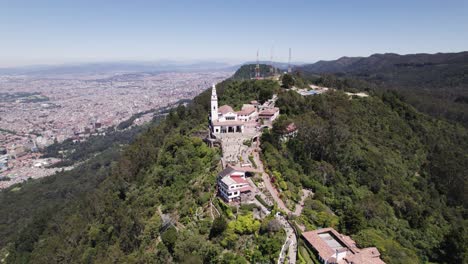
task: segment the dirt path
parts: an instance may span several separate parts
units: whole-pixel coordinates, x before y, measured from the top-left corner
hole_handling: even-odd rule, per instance
[[[302,189],[303,195],[301,197],[299,204],[297,204],[294,213],[293,211],[293,215],[298,216],[301,214],[304,207],[304,202],[305,200],[308,196],[313,194],[312,191],[306,189]]]

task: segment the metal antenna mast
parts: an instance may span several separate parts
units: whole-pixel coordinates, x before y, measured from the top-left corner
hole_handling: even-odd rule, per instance
[[[260,73],[259,58],[259,50],[257,50],[257,61],[255,71],[255,75],[256,79],[259,79],[260,77]]]
[[[273,45],[271,49],[270,64],[270,73],[273,75],[275,75],[273,63],[273,56],[274,48]]]
[[[288,67],[288,73],[291,73],[292,72],[291,65],[291,48],[289,48],[289,52]]]

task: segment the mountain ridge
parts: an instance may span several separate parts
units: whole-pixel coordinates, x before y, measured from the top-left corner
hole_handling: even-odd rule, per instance
[[[380,69],[383,67],[388,67],[403,63],[415,64],[430,63],[434,64],[447,63],[468,63],[468,51],[462,51],[464,52],[452,53],[442,53],[442,52],[433,54],[425,53],[421,53],[402,55],[395,53],[379,53],[373,54],[367,57],[352,57],[344,56],[334,60],[321,60],[315,63],[300,66],[295,68],[304,72],[319,73],[353,72],[365,70],[373,72]]]

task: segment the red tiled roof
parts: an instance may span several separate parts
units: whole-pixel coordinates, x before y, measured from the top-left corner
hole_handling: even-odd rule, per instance
[[[331,230],[331,228],[324,228],[326,229],[322,229],[306,232],[305,231],[302,235],[317,252],[322,259],[327,260],[335,254],[335,251],[326,244],[326,242],[321,239],[318,235],[319,233],[323,233]]]
[[[285,131],[286,129],[286,133],[290,133],[296,130],[297,130],[297,128],[295,124],[293,123],[291,123],[286,127]]]
[[[232,107],[227,105],[222,105],[224,106],[219,107],[218,112],[222,113],[223,115],[229,112],[233,112],[234,114],[234,111]]]
[[[359,253],[355,254],[351,254],[350,256],[347,256],[343,259],[346,259],[349,263],[376,264],[385,264],[385,262],[380,259],[380,252],[374,247],[370,247],[372,248],[366,248],[361,250]]]
[[[272,116],[279,111],[279,108],[275,107],[274,108],[266,109],[260,112],[259,115],[262,116]]]
[[[232,175],[230,176],[236,183],[241,184],[248,184],[248,182],[243,178],[239,175]]]
[[[255,112],[256,111],[255,107],[247,107],[243,109],[242,110],[237,112],[238,115],[249,115]]]
[[[336,249],[340,252],[346,251],[346,255],[343,259],[343,262],[339,261],[339,263],[351,263],[374,264],[386,264],[380,258],[380,254],[377,248],[373,247],[361,249],[357,248],[355,241],[348,236],[342,235],[332,228],[325,228],[306,232],[305,231],[302,235],[308,242],[311,246],[315,248],[321,258],[325,260],[331,261],[331,258],[335,258],[335,249],[330,246],[326,241],[318,235],[328,233],[340,244],[344,247],[343,248]]]

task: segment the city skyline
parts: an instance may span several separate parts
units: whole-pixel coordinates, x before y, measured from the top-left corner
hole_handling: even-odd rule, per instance
[[[170,60],[187,61],[206,60],[236,63],[255,60],[256,51],[260,49],[260,60],[269,60],[273,48],[274,60],[287,62],[289,48],[293,49],[293,61],[310,62],[335,59],[344,56],[367,56],[372,54],[389,52],[402,54],[417,53],[455,52],[464,51],[468,45],[468,36],[459,32],[468,32],[468,4],[464,1],[413,1],[409,3],[402,1],[383,2],[361,1],[351,3],[338,1],[258,1],[254,3],[243,1],[234,2],[206,1],[191,2],[187,1],[168,2],[162,1],[101,1],[97,3],[93,1],[70,2],[69,1],[0,1],[0,30],[3,34],[0,46],[0,67],[9,67],[29,65],[119,61],[147,61]]]

